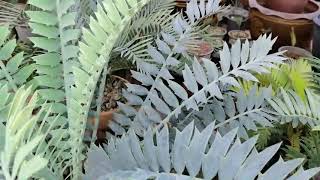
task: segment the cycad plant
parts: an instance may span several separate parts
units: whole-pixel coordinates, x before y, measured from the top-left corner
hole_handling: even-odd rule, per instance
[[[193,0],[187,4],[186,16],[181,13],[170,15],[159,12],[161,8],[172,7],[172,1],[163,4],[155,0],[106,0],[90,2],[97,11],[86,21],[81,21],[89,15],[78,9],[85,9],[87,0],[29,0],[30,5],[36,6],[36,10],[26,12],[30,18],[30,23],[34,36],[30,38],[36,47],[42,49],[43,53],[32,58],[36,70],[31,79],[32,88],[39,94],[40,104],[34,105],[36,100],[26,100],[30,93],[30,88],[25,91],[19,89],[20,84],[15,88],[16,96],[11,101],[12,95],[10,90],[2,89],[6,94],[2,110],[12,123],[11,117],[21,117],[23,113],[16,111],[6,111],[6,107],[25,109],[28,120],[34,126],[28,129],[30,139],[19,140],[20,146],[15,146],[12,152],[28,152],[29,156],[21,164],[27,163],[34,156],[42,166],[27,176],[19,175],[19,170],[23,172],[23,164],[15,172],[15,165],[7,155],[1,163],[1,168],[6,177],[13,179],[22,179],[29,176],[36,178],[57,179],[121,179],[125,178],[142,179],[183,179],[200,178],[240,179],[271,178],[308,179],[318,172],[318,168],[304,171],[300,166],[303,160],[299,159],[285,162],[281,159],[276,163],[265,166],[279,148],[279,143],[259,152],[254,147],[257,137],[249,138],[246,134],[246,130],[256,130],[258,126],[271,126],[280,120],[274,114],[266,109],[266,100],[270,99],[270,89],[266,88],[261,92],[253,90],[250,98],[244,93],[232,92],[233,86],[240,87],[238,78],[251,81],[258,81],[253,73],[265,73],[267,69],[274,67],[286,59],[280,53],[268,54],[275,40],[265,34],[253,43],[237,41],[231,48],[225,43],[220,55],[220,62],[216,64],[208,59],[191,59],[191,65],[185,65],[181,73],[183,77],[183,84],[176,80],[170,70],[182,62],[180,58],[190,58],[187,52],[188,47],[196,47],[194,42],[200,38],[201,20],[221,11],[220,0],[199,1]],[[136,61],[136,68],[131,71],[132,77],[140,83],[128,85],[122,92],[128,103],[118,103],[120,112],[115,115],[110,127],[114,133],[106,146],[105,151],[90,144],[91,150],[83,141],[89,112],[94,111],[99,116],[104,80],[109,72],[109,62],[119,55],[119,51],[123,52],[123,57]],[[213,115],[201,128],[186,118],[197,114],[200,124],[203,117],[209,117],[209,111]],[[7,133],[4,138],[10,138],[17,131],[8,123],[3,123]],[[7,73],[5,84],[13,80],[11,73]],[[1,71],[10,72],[6,66],[1,66]],[[138,20],[147,22],[140,28]],[[84,160],[87,160],[85,172],[82,167]],[[99,170],[92,165],[103,164]],[[156,19],[150,18],[147,14],[153,14]],[[22,150],[25,145],[29,147],[28,151]],[[159,19],[159,23],[149,22],[154,20]],[[132,37],[136,37],[133,42],[128,41]],[[12,153],[5,149],[3,154]],[[144,55],[135,56],[137,52]],[[130,48],[119,48],[122,45]],[[30,164],[31,169],[36,165]],[[248,140],[242,142],[240,138]]]

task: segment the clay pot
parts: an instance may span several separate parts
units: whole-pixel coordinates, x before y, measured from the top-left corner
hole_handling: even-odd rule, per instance
[[[193,48],[188,49],[188,52],[197,57],[197,59],[206,58],[210,58],[211,55],[214,50],[211,44],[205,41],[200,41],[200,40],[194,43],[199,46],[199,47],[195,49]]]
[[[249,7],[249,0],[240,0],[240,1],[244,8],[245,6],[245,8]]]
[[[219,38],[223,39],[227,32],[226,28],[214,26],[216,27],[213,26],[210,26],[207,30],[208,33],[213,36]]]
[[[229,42],[230,44],[234,44],[239,38],[242,43],[243,43],[247,40],[250,40],[251,38],[251,36],[250,31],[246,30],[247,31],[237,30],[233,30],[228,33],[229,38]]]
[[[320,15],[315,18],[314,19],[314,25],[313,42],[313,55],[319,58],[320,58]]]
[[[294,32],[297,38],[296,46],[305,48],[306,49],[310,49],[310,47],[313,31],[312,32],[313,25],[313,21],[306,19],[301,19],[291,20],[285,19],[275,16],[266,15],[262,13],[256,9],[251,9],[250,14],[250,29],[253,39],[258,38],[261,34],[272,32],[273,36],[278,38],[275,44],[275,48],[279,48],[279,47],[291,44],[291,39],[290,34],[294,28]]]
[[[280,52],[287,51],[284,53],[284,57],[285,56],[292,59],[298,59],[302,57],[312,57],[312,54],[308,51],[304,49],[298,47],[290,46],[284,46],[282,47],[281,47],[277,50]]]
[[[282,12],[293,13],[301,13],[304,11],[304,7],[307,5],[308,1],[309,0],[267,0],[266,2],[268,7],[271,9]]]

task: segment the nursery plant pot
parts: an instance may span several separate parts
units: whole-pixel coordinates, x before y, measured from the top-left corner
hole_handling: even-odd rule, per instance
[[[297,40],[296,46],[305,48],[306,49],[310,49],[310,47],[313,31],[313,24],[312,20],[320,11],[319,5],[313,1],[309,1],[308,5],[305,8],[305,13],[299,14],[284,13],[267,8],[260,4],[255,0],[249,0],[251,9],[250,12],[250,28],[252,35],[254,39],[258,38],[262,34],[272,32],[273,36],[278,38],[275,44],[275,48],[292,44],[291,43],[291,38],[290,34],[293,29]]]
[[[214,49],[213,48],[211,44],[205,41],[200,41],[200,40],[194,43],[199,46],[199,47],[195,49],[189,49],[188,52],[197,57],[198,61],[199,60],[202,58],[210,58],[211,55]]]
[[[313,55],[319,58],[320,58],[320,15],[314,18],[314,24],[313,41]]]
[[[233,30],[228,33],[229,38],[229,42],[230,44],[234,44],[239,38],[241,42],[245,42],[247,40],[251,40],[251,36],[250,31],[246,30],[245,31],[239,30]]]
[[[286,51],[284,54],[284,56],[285,56],[292,59],[297,59],[301,57],[312,57],[312,54],[308,51],[304,49],[298,47],[290,46],[283,46],[278,49],[279,52]]]
[[[302,13],[304,10],[304,8],[307,4],[309,0],[267,0],[267,6],[272,9],[275,10],[282,12],[293,13]]]
[[[227,32],[226,28],[215,26],[210,26],[207,30],[207,32],[214,36],[215,37],[223,39],[224,37],[227,33]]]
[[[228,31],[235,30],[240,30],[243,24],[247,21],[249,16],[249,12],[246,10],[242,8],[238,7],[232,7],[231,9],[225,12],[221,13],[221,16],[225,17],[227,19],[227,23],[228,27],[227,26]]]

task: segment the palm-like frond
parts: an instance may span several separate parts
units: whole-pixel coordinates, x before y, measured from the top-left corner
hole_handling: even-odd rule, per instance
[[[225,93],[222,100],[214,98],[206,104],[204,106],[200,111],[193,111],[182,117],[180,115],[178,119],[178,124],[173,123],[175,120],[172,121],[172,125],[181,129],[183,128],[193,120],[198,129],[201,130],[208,126],[208,125],[214,121],[218,122],[216,126],[221,134],[225,134],[234,128],[238,128],[238,133],[239,137],[247,139],[249,137],[247,133],[249,130],[257,131],[259,127],[272,127],[274,122],[277,120],[269,111],[266,107],[266,100],[271,99],[272,95],[272,91],[271,87],[267,88],[261,88],[258,92],[257,86],[253,86],[248,95],[241,91],[235,94],[229,94]]]
[[[70,11],[75,2],[74,0],[66,1],[52,0],[54,1],[43,1],[31,0],[27,3],[41,9],[38,10],[25,12],[30,18],[30,22],[29,24],[32,29],[32,33],[38,36],[31,37],[30,40],[35,44],[33,45],[46,51],[42,54],[32,58],[35,62],[38,76],[34,77],[37,83],[37,86],[42,88],[39,91],[39,95],[53,106],[51,111],[62,114],[67,113],[66,105],[70,105],[70,98],[71,86],[73,85],[72,74],[72,67],[75,63],[74,58],[77,58],[78,49],[73,43],[77,41],[80,31],[74,28],[76,13]]]
[[[193,62],[192,68],[186,65],[183,71],[184,87],[173,81],[173,77],[167,68],[170,65],[177,65],[177,60],[171,55],[183,52],[184,48],[180,43],[171,38],[168,34],[163,34],[164,41],[158,39],[158,50],[152,47],[149,48],[149,55],[153,58],[150,64],[145,63],[143,69],[146,74],[138,72],[132,71],[132,76],[143,85],[129,85],[128,90],[123,93],[128,102],[126,105],[119,103],[119,109],[127,116],[119,115],[115,115],[115,122],[111,122],[111,128],[117,133],[121,134],[125,130],[120,126],[129,126],[134,128],[136,132],[142,134],[151,125],[162,125],[169,122],[174,116],[178,116],[181,112],[182,108],[186,108],[191,111],[198,111],[200,106],[208,103],[208,101],[214,97],[220,99],[224,99],[219,84],[227,85],[240,86],[235,78],[239,77],[248,80],[258,81],[250,72],[258,72],[265,71],[265,68],[274,67],[276,63],[281,63],[285,58],[281,57],[279,53],[267,55],[274,42],[270,37],[263,36],[253,43],[251,48],[248,41],[242,45],[239,40],[230,50],[226,43],[223,50],[220,53],[220,68],[210,60],[202,59],[203,63],[202,66],[196,58]],[[172,44],[174,48],[170,49],[168,44]],[[189,97],[187,90],[192,93]],[[160,64],[158,67],[154,64]]]
[[[320,169],[316,168],[305,171],[301,168],[296,172],[294,172],[302,163],[304,159],[297,159],[285,162],[281,158],[275,163],[269,167],[266,171],[262,172],[263,169],[268,162],[275,154],[279,148],[281,144],[276,144],[267,148],[261,152],[257,151],[254,146],[257,140],[256,136],[242,143],[239,138],[236,138],[237,130],[232,130],[223,137],[217,132],[212,142],[210,138],[215,127],[213,122],[201,132],[191,123],[182,131],[176,131],[174,143],[170,146],[169,139],[169,132],[166,126],[160,131],[156,130],[155,136],[150,128],[144,136],[144,140],[140,141],[135,133],[131,131],[119,139],[111,140],[105,149],[106,153],[100,148],[94,147],[89,152],[86,164],[86,179],[121,179],[128,178],[145,180],[151,178],[162,180],[169,179],[211,179],[218,177],[225,180],[232,179],[291,179],[308,179],[315,175]]]
[[[38,97],[36,93],[32,95],[31,92],[31,88],[25,90],[24,87],[18,89],[15,95],[9,105],[5,127],[1,121],[0,125],[1,131],[5,133],[0,138],[1,145],[0,149],[1,153],[1,170],[6,179],[27,179],[33,177],[39,177],[42,171],[51,172],[46,174],[45,177],[53,179],[57,179],[62,177],[62,173],[61,168],[63,168],[60,163],[59,154],[62,153],[56,150],[57,146],[61,146],[60,141],[63,135],[58,133],[65,124],[57,121],[59,117],[56,117],[53,122],[49,117],[50,111],[49,107],[45,104],[40,108],[38,108]],[[2,92],[2,96],[10,94],[8,93]],[[36,109],[38,113],[34,113]]]
[[[69,123],[70,135],[71,143],[74,147],[71,152],[72,156],[72,164],[73,168],[72,177],[78,179],[82,173],[81,166],[83,158],[82,154],[84,147],[82,142],[88,115],[96,87],[97,84],[103,72],[107,72],[111,53],[116,43],[132,19],[144,6],[150,2],[150,0],[104,0],[103,2],[98,4],[95,18],[91,17],[89,25],[89,29],[83,29],[82,42],[79,42],[80,54],[78,59],[79,61],[79,66],[73,66],[73,72],[75,85],[71,87],[72,92],[70,98],[70,103],[69,107],[70,113],[68,118],[72,119]]]
[[[308,124],[309,126],[314,127],[320,125],[320,114],[319,110],[320,102],[320,97],[316,94],[309,90],[306,90],[306,95],[307,99],[305,103],[295,92],[291,91],[286,92],[285,90],[281,89],[281,93],[280,97],[275,97],[271,100],[269,100],[269,103],[275,112],[277,112],[281,123],[292,123],[292,127],[297,127],[300,123],[304,124]]]
[[[121,36],[118,41],[114,50],[114,53],[120,53],[121,57],[125,57],[125,58],[134,62],[145,59],[148,55],[146,51],[144,51],[154,40],[161,31],[166,30],[171,26],[171,22],[175,15],[171,15],[175,6],[175,0],[161,0],[163,1],[155,0],[151,0],[147,5],[143,7],[139,13],[133,18],[131,22]]]
[[[34,64],[30,63],[26,60],[24,58],[24,53],[22,52],[16,53],[18,54],[13,55],[15,49],[17,45],[15,39],[8,39],[10,34],[10,32],[8,26],[0,26],[0,86],[2,86],[7,85],[9,89],[15,92],[20,86],[27,83],[27,80],[35,70],[35,68]]]

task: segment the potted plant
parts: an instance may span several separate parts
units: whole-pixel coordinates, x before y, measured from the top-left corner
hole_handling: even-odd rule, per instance
[[[188,52],[193,55],[199,59],[204,58],[210,58],[211,55],[214,50],[214,49],[210,43],[205,41],[199,40],[197,40],[193,43],[197,46],[195,47],[193,46],[188,48]]]

